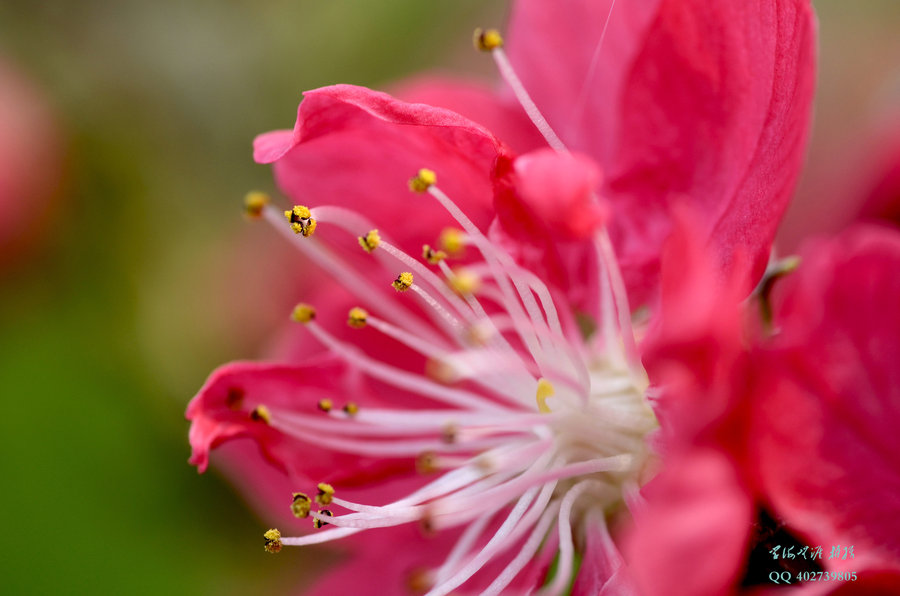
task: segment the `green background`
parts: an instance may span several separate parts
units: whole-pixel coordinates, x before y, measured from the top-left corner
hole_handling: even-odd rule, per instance
[[[506,4],[464,0],[299,1],[275,0],[43,1],[5,0],[0,5],[0,52],[42,88],[56,112],[67,145],[64,185],[38,248],[0,273],[0,479],[0,549],[0,592],[7,594],[116,593],[139,594],[237,594],[287,591],[309,567],[299,549],[273,558],[260,548],[263,525],[214,471],[201,477],[186,462],[189,452],[183,408],[211,370],[226,360],[254,357],[285,313],[270,296],[291,297],[290,283],[276,291],[254,283],[271,277],[284,249],[266,229],[250,226],[240,217],[240,199],[249,188],[273,189],[268,168],[251,163],[250,142],[258,132],[292,126],[301,90],[338,82],[378,86],[427,68],[492,76],[489,63],[469,49],[473,26],[502,23]],[[822,74],[812,163],[862,127],[895,91],[900,11],[893,0],[859,3],[831,0],[816,3],[821,13]]]

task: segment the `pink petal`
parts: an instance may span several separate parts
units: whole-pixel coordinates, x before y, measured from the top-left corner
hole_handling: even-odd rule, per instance
[[[306,92],[299,108],[297,120],[291,138],[283,130],[257,138],[257,157],[266,161],[276,156],[275,175],[280,188],[295,201],[312,207],[324,204],[349,206],[365,214],[382,230],[396,238],[407,251],[420,252],[422,243],[434,243],[442,228],[455,223],[432,198],[411,193],[406,182],[422,167],[437,172],[439,186],[478,224],[485,229],[492,216],[492,176],[498,160],[508,158],[508,150],[487,130],[454,112],[420,104],[405,103],[385,94],[349,85],[337,85]]]
[[[536,221],[542,226],[541,235],[551,240],[583,240],[591,237],[594,232],[605,224],[608,217],[608,208],[594,197],[600,182],[600,173],[595,163],[588,157],[577,154],[561,154],[549,149],[542,149],[519,157],[514,161],[515,183],[518,197]],[[509,222],[508,229],[520,222]]]
[[[404,101],[426,104],[451,110],[458,113],[490,130],[495,136],[518,153],[522,153],[545,146],[545,142],[519,105],[499,96],[493,87],[474,81],[427,75],[406,81],[395,89],[393,94]]]
[[[663,248],[660,296],[656,319],[641,347],[644,365],[660,396],[655,408],[671,445],[688,446],[713,422],[730,416],[745,388],[747,363],[744,351],[741,306],[743,291],[737,273],[733,272],[730,279],[720,275],[697,230],[702,224],[701,218],[689,209],[681,207],[675,210],[675,230]],[[732,435],[728,442],[738,443],[740,438]]]
[[[258,163],[271,163],[276,161],[289,151],[295,145],[294,133],[290,130],[276,130],[270,132],[261,134],[256,137],[253,142],[254,154],[254,160]]]
[[[571,306],[595,317],[599,301],[592,273],[597,271],[592,243],[593,234],[605,225],[609,216],[609,206],[596,195],[602,175],[593,160],[581,154],[564,154],[545,148],[515,158],[512,169],[498,169],[494,201],[498,218],[491,231],[493,239],[502,244],[519,263],[538,273],[550,286],[562,290]]]
[[[849,570],[861,568],[863,562],[900,562],[900,415],[900,275],[900,234],[886,228],[858,227],[832,241],[821,241],[807,246],[800,269],[777,287],[776,323],[781,330],[766,369],[770,385],[756,396],[757,413],[752,437],[756,439],[754,455],[762,485],[776,512],[811,539],[811,543],[855,545],[856,559],[838,562]]]
[[[611,596],[636,596],[638,592],[610,535],[603,520],[586,519],[583,528],[585,539],[583,558],[572,588],[572,596],[597,596],[604,594]]]
[[[655,285],[659,249],[670,228],[670,207],[674,200],[688,200],[706,216],[702,236],[711,239],[723,267],[740,246],[753,258],[746,283],[748,291],[765,266],[774,232],[792,190],[800,166],[807,133],[814,74],[814,23],[808,0],[769,0],[760,3],[665,0],[616,3],[594,71],[591,66],[611,2],[524,0],[516,5],[509,35],[510,55],[536,102],[570,147],[595,157],[607,177],[606,192],[613,205],[612,231],[636,306],[645,301]]]
[[[338,399],[343,395],[361,395],[361,386],[349,387],[354,378],[346,376],[344,365],[331,359],[321,359],[305,366],[274,365],[259,363],[234,363],[221,367],[213,373],[188,406],[186,416],[192,423],[189,436],[192,449],[191,461],[201,473],[207,469],[211,450],[226,442],[247,437],[256,442],[267,461],[293,480],[342,482],[345,486],[368,483],[392,473],[413,473],[413,461],[387,460],[335,452],[312,443],[289,437],[265,423],[251,418],[250,413],[260,404],[270,409],[325,416],[317,410],[318,401],[323,398]],[[366,394],[366,401],[373,399]]]
[[[645,596],[662,595],[726,594],[742,573],[746,545],[753,512],[752,502],[745,488],[739,484],[733,464],[719,453],[710,449],[697,449],[685,456],[669,462],[664,472],[645,487],[649,506],[644,514],[636,518],[636,526],[625,547],[630,572]]]

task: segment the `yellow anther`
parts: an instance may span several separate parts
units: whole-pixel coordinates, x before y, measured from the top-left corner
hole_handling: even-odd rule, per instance
[[[430,187],[436,184],[436,175],[434,171],[424,168],[419,170],[416,176],[410,179],[409,183],[409,187],[413,192],[422,193],[426,192]]]
[[[408,290],[412,286],[413,282],[413,274],[410,272],[402,272],[392,283],[392,285],[397,291],[402,292]]]
[[[355,416],[359,411],[359,406],[354,402],[349,402],[343,407],[343,411],[349,416]]]
[[[331,399],[325,398],[318,401],[317,407],[324,412],[330,412],[333,407],[333,403]]]
[[[447,253],[442,250],[434,250],[427,244],[423,246],[422,258],[431,264],[437,264],[441,261],[447,258]]]
[[[445,228],[442,232],[440,238],[440,242],[443,249],[451,256],[458,256],[465,250],[465,235],[463,231],[455,228]]]
[[[250,416],[252,420],[269,424],[271,417],[271,415],[268,409],[265,405],[258,405],[251,411]]]
[[[259,218],[262,214],[263,209],[269,204],[271,200],[269,195],[266,193],[258,191],[251,191],[246,194],[244,198],[244,204],[245,214],[251,218]]]
[[[318,492],[315,498],[316,502],[322,505],[327,505],[331,503],[335,490],[332,485],[325,483],[318,483],[317,488]]]
[[[365,310],[359,307],[353,307],[348,314],[348,325],[353,328],[361,328],[366,326],[368,314]]]
[[[291,318],[293,321],[306,324],[313,320],[316,315],[316,311],[314,307],[305,303],[300,303],[292,310]]]
[[[490,51],[503,46],[503,38],[497,29],[489,29],[485,30],[480,28],[476,28],[473,35],[473,41],[475,48],[481,51]]]
[[[308,518],[311,506],[311,500],[307,494],[298,492],[299,493],[293,493],[293,498],[291,506],[291,510],[293,515],[298,518]]]
[[[314,528],[318,529],[325,525],[328,525],[328,522],[323,521],[317,518],[313,522]],[[317,513],[324,516],[333,517],[333,513],[329,510],[325,509],[320,509]]]
[[[481,278],[470,269],[461,268],[454,271],[454,276],[447,280],[449,285],[457,294],[464,295],[474,294],[481,288]]]
[[[555,390],[552,384],[544,378],[540,378],[537,385],[536,398],[538,408],[541,413],[550,413],[551,411],[546,402],[547,398],[552,396],[555,394]]]
[[[421,474],[432,474],[439,471],[438,462],[438,457],[436,453],[432,451],[427,451],[418,455],[415,463],[417,472]]]
[[[265,543],[264,547],[266,552],[273,554],[280,552],[282,550],[283,546],[281,539],[281,533],[276,529],[270,529],[264,533]]]
[[[377,229],[373,229],[364,236],[358,237],[359,244],[366,252],[370,253],[378,247],[381,239]]]
[[[316,220],[312,218],[310,210],[306,206],[296,205],[290,210],[283,212],[286,218],[290,224],[293,231],[298,234],[302,234],[305,237],[311,236],[315,231],[317,224]]]

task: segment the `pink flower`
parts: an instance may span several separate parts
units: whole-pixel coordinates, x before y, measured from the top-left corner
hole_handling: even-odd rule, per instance
[[[61,159],[61,144],[55,122],[43,96],[19,73],[4,61],[0,59],[0,266],[11,264],[33,245],[47,216],[60,182]]]
[[[659,261],[663,244],[682,211],[700,212],[690,237],[737,294],[746,294],[766,264],[773,233],[796,177],[807,126],[812,84],[812,16],[805,1],[774,1],[750,8],[743,3],[668,2],[612,3],[520,1],[514,10],[508,59],[492,31],[481,37],[524,112],[517,112],[509,99],[450,85],[406,90],[471,115],[491,130],[454,112],[343,84],[305,93],[294,129],[257,137],[254,157],[273,164],[281,191],[301,203],[283,213],[259,202],[250,206],[289,236],[318,268],[305,270],[318,289],[292,313],[302,330],[283,341],[278,364],[235,363],[216,370],[190,405],[192,462],[205,470],[211,449],[240,438],[252,440],[268,463],[260,467],[244,440],[230,453],[269,501],[268,486],[294,485],[276,496],[299,518],[311,517],[320,531],[296,537],[267,532],[267,551],[346,538],[355,558],[346,567],[327,574],[316,587],[319,594],[365,591],[376,573],[380,594],[406,593],[410,587],[438,595],[463,590],[528,592],[547,580],[544,593],[621,593],[633,589],[610,525],[643,505],[640,488],[656,469],[656,431],[681,427],[685,408],[655,412],[636,339],[648,326],[633,319],[630,304],[652,306],[653,320],[676,321],[687,329],[719,319],[728,338],[728,314],[703,309],[717,304],[703,293],[670,303],[659,289]],[[695,473],[729,475],[717,455]],[[525,112],[552,150],[539,148]],[[435,244],[447,225],[461,228]],[[557,573],[548,580],[546,570],[555,557]]]

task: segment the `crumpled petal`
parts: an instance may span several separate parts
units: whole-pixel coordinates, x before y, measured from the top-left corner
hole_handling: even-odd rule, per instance
[[[451,110],[458,113],[490,130],[496,137],[519,154],[545,147],[546,143],[518,103],[500,95],[495,87],[474,81],[431,75],[426,75],[402,82],[394,88],[393,95],[405,101],[426,104]]]
[[[277,131],[256,138],[254,156],[261,163],[274,162],[276,181],[283,192],[297,202],[312,207],[325,204],[345,206],[362,211],[379,227],[389,230],[405,250],[419,252],[423,243],[433,243],[443,227],[456,224],[431,197],[412,194],[406,185],[421,167],[437,172],[439,186],[484,230],[492,217],[492,175],[498,161],[509,156],[509,151],[489,131],[454,112],[425,105],[402,102],[386,94],[350,85],[336,85],[306,92],[298,110],[297,120],[293,132]]]
[[[804,152],[814,80],[814,19],[808,0],[767,0],[763,2],[684,0],[649,0],[645,2],[616,2],[601,50],[595,55],[611,2],[523,0],[515,4],[508,42],[510,57],[537,104],[569,147],[594,157],[603,169],[607,183],[603,193],[613,204],[612,234],[635,307],[644,303],[655,289],[659,250],[670,229],[672,201],[687,200],[706,216],[702,236],[716,249],[720,266],[726,267],[739,247],[749,254],[746,287],[748,291],[765,267],[775,229],[790,197]]]
[[[767,368],[768,388],[756,396],[752,454],[762,486],[776,511],[815,543],[855,545],[855,559],[830,561],[851,571],[884,563],[896,568],[900,558],[900,411],[900,310],[897,306],[900,295],[900,234],[891,229],[859,226],[833,240],[813,243],[803,253],[800,268],[776,287],[775,321],[779,331]]]
[[[345,365],[331,357],[303,366],[240,362],[224,365],[214,372],[188,406],[186,416],[192,423],[189,437],[192,448],[191,462],[201,472],[206,470],[211,450],[228,441],[246,437],[253,439],[268,462],[290,478],[302,482],[320,482],[323,478],[349,486],[368,483],[392,474],[414,473],[414,462],[361,456],[334,451],[316,444],[289,437],[262,421],[254,420],[250,414],[259,404],[268,408],[325,416],[316,409],[320,399],[359,394],[363,391],[359,377],[347,374]]]

